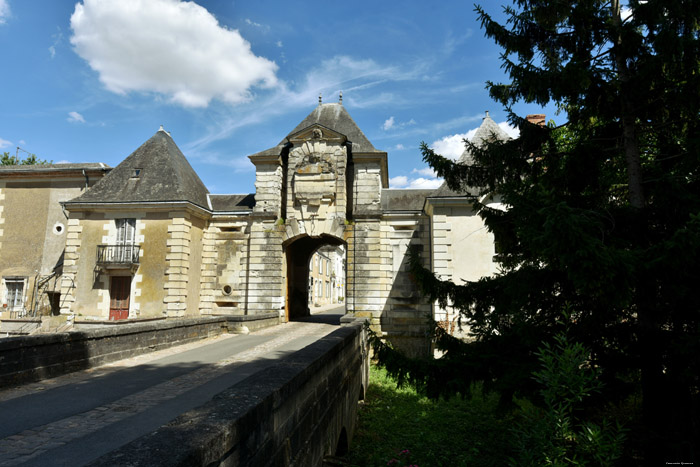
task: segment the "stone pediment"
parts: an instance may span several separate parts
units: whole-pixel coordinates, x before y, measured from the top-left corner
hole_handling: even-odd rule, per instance
[[[308,141],[322,141],[336,143],[345,143],[347,140],[346,136],[322,125],[318,124],[314,124],[288,137],[289,142],[296,145]]]

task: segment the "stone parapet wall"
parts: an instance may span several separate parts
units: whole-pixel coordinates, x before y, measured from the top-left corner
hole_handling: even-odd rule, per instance
[[[0,388],[53,377],[158,350],[226,333],[242,325],[246,326],[250,329],[257,329],[279,323],[277,315],[270,314],[253,317],[209,317],[186,319],[172,319],[135,324],[122,324],[84,331],[16,337],[0,338]]]
[[[309,467],[322,466],[324,457],[343,453],[351,441],[355,425],[358,401],[363,398],[368,379],[368,353],[366,335],[359,321],[355,321],[260,372],[218,394],[209,403],[186,413],[154,432],[136,440],[92,462],[90,466],[230,466],[245,465],[266,466],[289,465]]]

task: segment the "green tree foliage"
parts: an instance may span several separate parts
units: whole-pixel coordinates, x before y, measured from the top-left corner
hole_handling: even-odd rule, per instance
[[[517,453],[509,464],[516,467],[551,465],[557,466],[576,465],[612,466],[621,457],[624,432],[619,425],[614,427],[604,418],[600,424],[581,418],[581,411],[577,410],[584,401],[602,388],[598,375],[600,369],[590,366],[589,352],[582,344],[569,342],[564,332],[554,336],[554,344],[545,343],[536,354],[541,368],[532,375],[539,386],[543,402],[543,409],[525,404],[522,411],[522,419],[512,430],[514,447]]]
[[[485,33],[503,48],[502,62],[511,82],[486,84],[491,96],[509,111],[511,122],[520,128],[520,138],[477,148],[467,142],[475,161],[473,166],[458,165],[422,145],[423,157],[455,191],[470,185],[499,198],[510,208],[504,213],[475,201],[477,211],[497,240],[501,274],[461,285],[439,280],[414,257],[413,270],[417,281],[428,298],[458,310],[476,340],[465,344],[437,328],[436,342],[447,354],[438,361],[413,362],[378,344],[378,353],[393,374],[426,388],[434,397],[464,390],[473,380],[483,380],[508,398],[515,392],[535,394],[529,374],[537,368],[536,349],[551,340],[562,324],[567,324],[571,338],[591,349],[594,364],[601,368],[607,400],[641,391],[645,426],[634,434],[647,448],[646,462],[698,461],[700,361],[700,201],[700,1],[629,1],[624,21],[617,0],[516,0],[505,9],[506,24],[498,24],[482,7],[476,7]],[[517,103],[557,104],[569,120],[561,127],[533,125],[510,110]],[[561,310],[569,308],[570,314],[564,323]]]
[[[51,161],[42,160],[38,159],[35,154],[29,154],[26,158],[22,159],[16,156],[11,156],[8,152],[4,152],[0,157],[0,165],[35,165],[50,164]]]

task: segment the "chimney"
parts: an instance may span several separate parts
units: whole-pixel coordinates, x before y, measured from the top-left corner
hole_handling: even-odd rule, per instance
[[[529,123],[537,125],[544,126],[545,124],[545,114],[530,114],[526,116],[526,119]]]

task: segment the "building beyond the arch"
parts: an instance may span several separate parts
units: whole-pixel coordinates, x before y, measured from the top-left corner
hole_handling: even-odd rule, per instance
[[[369,319],[373,327],[410,352],[428,352],[429,316],[453,329],[455,316],[424,300],[407,267],[408,247],[419,249],[425,265],[444,278],[470,281],[495,272],[493,238],[472,208],[473,195],[454,192],[443,186],[436,190],[400,190],[388,188],[387,152],[375,149],[341,104],[320,104],[276,146],[249,156],[256,169],[255,194],[211,195],[168,133],[162,128],[114,169],[75,166],[71,178],[61,181],[66,172],[54,167],[0,168],[0,223],[0,273],[2,277],[2,318],[6,321],[26,315],[54,315],[54,321],[95,323],[218,314],[278,316],[281,322],[310,314],[309,261],[319,249],[329,245],[345,253],[344,277],[334,277],[344,288],[346,312]],[[27,237],[63,251],[52,270],[18,262],[23,245],[15,238],[22,230]],[[8,205],[25,196],[28,185],[42,192],[38,218],[29,219]],[[473,141],[478,144],[491,138],[508,138],[487,114]],[[42,293],[51,294],[52,307],[40,306]],[[44,284],[49,274],[58,281],[49,291]],[[55,222],[65,227],[57,233],[46,226]],[[470,163],[470,155],[466,151],[461,162]],[[86,183],[87,171],[95,172],[94,176]]]

